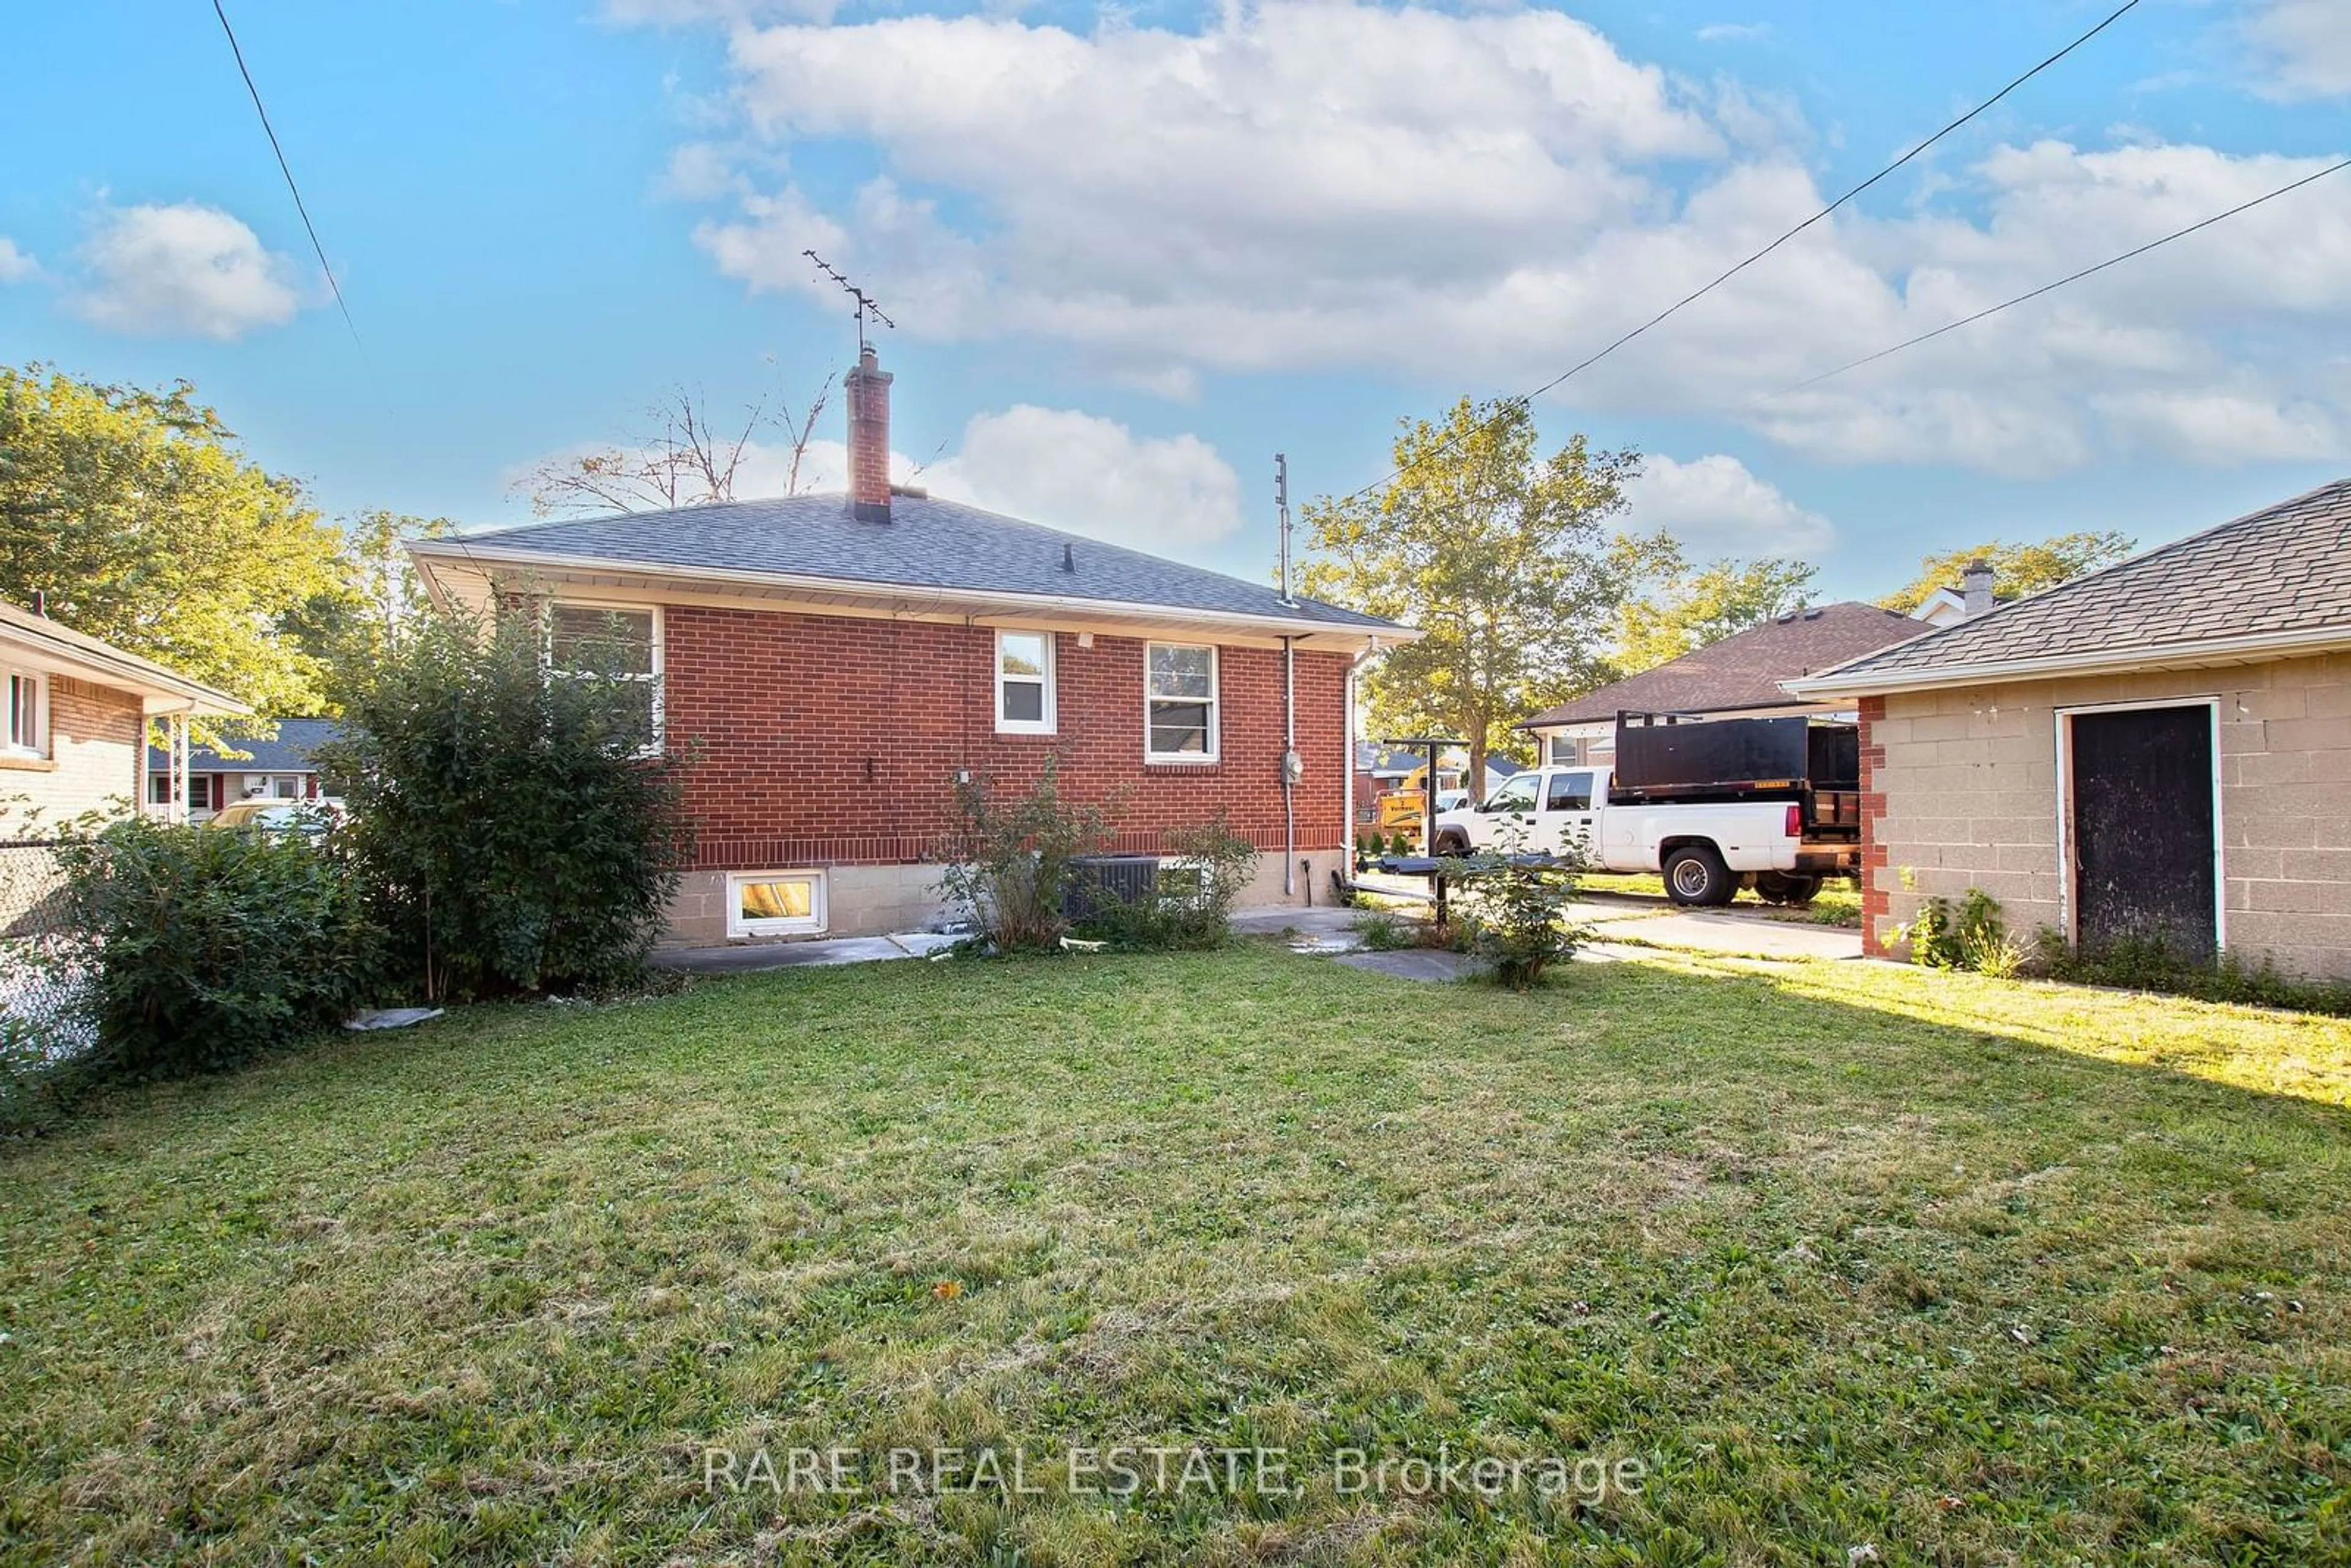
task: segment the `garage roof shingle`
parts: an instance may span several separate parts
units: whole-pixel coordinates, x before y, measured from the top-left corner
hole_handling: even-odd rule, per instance
[[[1757,625],[1524,720],[1519,727],[1529,729],[1613,720],[1620,710],[1671,712],[1733,711],[1789,705],[1793,700],[1779,683],[1826,669],[1856,656],[1924,633],[1926,625],[1900,612],[1854,601],[1813,607]]]
[[[1863,674],[1917,678],[1928,671],[2071,656],[2147,653],[2226,639],[2351,629],[2351,480],[2341,480],[2032,596],[2000,606],[1987,615],[1844,664],[1831,674],[1840,685]]]

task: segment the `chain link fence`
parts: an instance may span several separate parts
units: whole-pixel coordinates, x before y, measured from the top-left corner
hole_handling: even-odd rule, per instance
[[[0,1060],[19,1070],[53,1063],[88,1050],[94,1042],[94,1025],[88,1007],[87,973],[81,967],[82,937],[69,915],[67,876],[54,840],[0,841]]]

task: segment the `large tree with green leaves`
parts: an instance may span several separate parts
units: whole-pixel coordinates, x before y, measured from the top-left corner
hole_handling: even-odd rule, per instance
[[[345,591],[338,537],[289,479],[269,475],[242,455],[232,434],[183,381],[162,392],[90,383],[39,365],[0,369],[0,597],[26,606],[40,594],[53,619],[242,697],[266,716],[318,711],[323,664],[287,634],[292,621],[322,600]]]
[[[1804,606],[1818,570],[1809,563],[1785,558],[1719,559],[1694,568],[1670,536],[1660,530],[1650,534],[1621,536],[1615,548],[1624,573],[1634,584],[1619,610],[1619,640],[1614,661],[1622,674],[1636,674]]]
[[[1507,741],[1510,727],[1534,711],[1590,687],[1603,673],[1625,581],[1611,551],[1606,521],[1625,508],[1624,484],[1639,472],[1637,452],[1593,450],[1582,434],[1543,457],[1530,410],[1518,400],[1479,403],[1464,397],[1438,421],[1406,420],[1392,449],[1396,476],[1372,494],[1312,501],[1305,508],[1313,554],[1303,572],[1307,592],[1421,628],[1424,638],[1393,650],[1368,671],[1364,687],[1374,725],[1385,734],[1435,732],[1464,739],[1470,750],[1470,778],[1480,778],[1486,754]]]
[[[406,547],[411,540],[442,538],[454,531],[455,525],[445,517],[424,518],[372,507],[340,519],[338,580],[331,589],[288,617],[285,630],[302,649],[331,667],[358,666],[364,669],[396,653],[431,611],[427,596]]]
[[[2117,531],[2074,531],[2033,543],[2011,543],[1995,539],[1980,546],[1928,556],[1922,559],[1920,573],[1912,582],[1877,601],[1884,608],[1911,612],[1941,587],[1958,588],[1967,565],[1980,558],[1994,568],[1994,596],[1998,601],[2008,601],[2043,590],[2126,559],[2137,549],[2137,540]]]

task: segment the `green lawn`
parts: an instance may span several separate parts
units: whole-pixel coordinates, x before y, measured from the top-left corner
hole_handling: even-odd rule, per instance
[[[1266,946],[1216,955],[997,964],[904,964],[745,977],[629,1006],[486,1008],[410,1034],[353,1039],[231,1079],[122,1097],[100,1118],[0,1154],[0,1554],[19,1562],[1469,1562],[1707,1564],[1987,1563],[2306,1563],[2351,1558],[2351,1024],[1867,965],[1577,964],[1533,996],[1396,982]],[[1068,1484],[1072,1448],[1280,1449],[1282,1489],[1151,1486],[1123,1500]],[[1584,1504],[1539,1485],[1354,1488],[1347,1449],[1381,1458],[1637,1461],[1646,1477]],[[861,1450],[866,1491],[705,1490],[712,1447],[787,1469],[792,1447]],[[1045,1490],[888,1488],[886,1451],[986,1446]]]

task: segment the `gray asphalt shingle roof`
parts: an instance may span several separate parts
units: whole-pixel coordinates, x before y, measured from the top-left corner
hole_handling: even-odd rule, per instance
[[[319,745],[339,736],[340,727],[330,718],[291,718],[278,720],[277,737],[233,739],[228,743],[238,750],[252,753],[249,760],[225,757],[212,747],[192,746],[189,752],[192,769],[201,772],[294,773],[317,770],[311,755]],[[170,768],[169,755],[163,748],[150,747],[148,759],[150,771],[164,771]]]
[[[1853,657],[1924,634],[1928,627],[1900,612],[1853,601],[1811,607],[1760,624],[1526,719],[1519,728],[1610,722],[1619,711],[1709,712],[1785,706],[1793,701],[1779,683],[1827,669]]]
[[[1274,588],[946,500],[919,496],[893,495],[888,524],[860,522],[850,515],[844,496],[833,494],[709,504],[661,511],[527,525],[445,541],[450,548],[493,545],[498,549],[684,569],[799,575],[863,584],[1061,597],[1325,622],[1334,627],[1384,631],[1395,623],[1301,596],[1295,607],[1282,604]]]
[[[1949,667],[2074,655],[2162,652],[2165,647],[2271,633],[2351,630],[2351,480],[2341,480],[2027,598],[2002,604],[1991,613],[1839,666],[1834,675],[1911,674]]]

